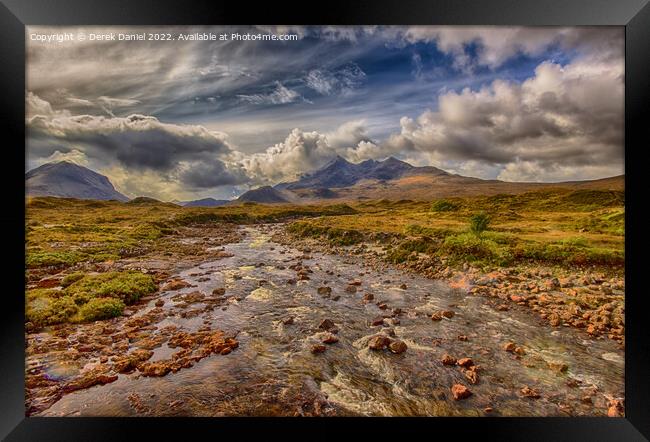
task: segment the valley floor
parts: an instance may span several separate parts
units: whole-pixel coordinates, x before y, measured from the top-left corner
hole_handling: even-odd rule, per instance
[[[536,320],[524,306],[507,301],[508,309],[502,309],[489,298],[475,295],[466,286],[428,279],[368,258],[351,247],[337,251],[345,256],[321,252],[314,242],[292,239],[281,225],[242,226],[229,244],[214,246],[211,236],[177,238],[214,254],[210,257],[171,263],[164,258],[136,261],[141,270],[160,275],[161,290],[130,307],[125,316],[86,324],[65,324],[28,334],[26,382],[29,413],[43,416],[160,415],[218,416],[223,415],[492,415],[496,416],[615,415],[623,414],[623,351],[613,340],[592,340],[583,330],[555,329]],[[126,261],[111,270],[130,270],[136,263]]]
[[[207,416],[256,415],[304,416],[362,415],[497,416],[624,416],[624,209],[616,192],[544,194],[447,200],[432,203],[379,201],[360,204],[323,206],[255,205],[212,209],[186,208],[146,201],[130,203],[37,199],[28,204],[26,323],[26,405],[28,415],[149,416],[176,415]],[[469,234],[466,227],[471,215],[489,209],[491,223],[484,233]]]

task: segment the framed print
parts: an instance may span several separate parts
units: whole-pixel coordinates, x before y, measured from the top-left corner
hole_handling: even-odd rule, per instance
[[[644,162],[640,158],[647,135],[649,8],[646,1],[607,2],[335,2],[316,15],[278,4],[257,6],[192,2],[109,2],[99,5],[70,0],[51,3],[6,1],[2,11],[3,123],[12,142],[7,148],[5,232],[8,239],[4,331],[3,435],[9,440],[108,440],[158,431],[165,439],[185,437],[187,429],[285,434],[295,428],[308,433],[439,431],[457,437],[487,435],[490,439],[645,440],[648,436],[648,340],[644,328],[642,198]]]

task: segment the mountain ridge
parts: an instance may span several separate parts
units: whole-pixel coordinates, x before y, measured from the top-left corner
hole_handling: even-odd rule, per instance
[[[47,196],[101,200],[116,200],[124,202],[130,199],[116,190],[108,178],[88,168],[66,161],[58,161],[44,164],[29,171],[25,175],[26,192],[28,196]]]

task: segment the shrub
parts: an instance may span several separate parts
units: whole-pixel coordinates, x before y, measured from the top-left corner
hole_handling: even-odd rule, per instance
[[[490,217],[485,212],[481,212],[472,216],[470,219],[470,231],[476,235],[476,236],[480,236],[488,227],[490,222]]]
[[[96,298],[92,299],[81,307],[79,310],[79,314],[77,320],[81,322],[85,322],[108,319],[118,316],[122,314],[125,306],[124,302],[118,299],[106,297],[107,298]]]
[[[431,211],[438,212],[450,212],[457,211],[460,207],[460,203],[442,199],[444,200],[438,200],[433,203],[431,207]]]
[[[476,261],[483,260],[506,264],[510,261],[511,257],[506,249],[501,249],[495,241],[479,237],[476,235],[468,233],[450,236],[445,239],[440,249],[441,253],[446,254],[454,258],[466,261]]]

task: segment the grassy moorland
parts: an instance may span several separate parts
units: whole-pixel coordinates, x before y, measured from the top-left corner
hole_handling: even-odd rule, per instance
[[[295,240],[311,239],[335,247],[368,244],[379,245],[383,252],[380,259],[434,277],[451,277],[451,269],[478,269],[483,275],[496,270],[540,267],[556,269],[551,276],[577,276],[580,268],[599,273],[601,279],[624,276],[624,191],[550,189],[520,194],[440,199],[428,202],[382,200],[330,205],[267,205],[251,203],[215,208],[186,208],[141,197],[127,203],[34,197],[27,202],[26,275],[26,318],[32,326],[38,327],[61,323],[87,322],[121,315],[125,308],[157,290],[158,279],[133,269],[115,269],[111,264],[127,260],[135,261],[167,255],[174,259],[199,253],[192,244],[175,241],[192,225],[197,235],[218,225],[224,243],[238,240],[233,235],[236,224],[288,222],[287,233]],[[593,325],[581,310],[564,319],[579,328],[591,326],[590,333],[617,331],[617,336],[622,337],[623,297],[593,297],[589,293],[570,302],[586,309],[600,309],[607,318]],[[552,324],[561,324],[563,311],[540,309]],[[497,282],[491,296],[503,296],[503,292]],[[528,299],[516,293],[514,301],[525,304]],[[569,288],[587,284],[567,283],[565,277],[561,284]],[[47,278],[53,273],[59,278],[50,284]],[[548,302],[565,304],[565,297]],[[613,310],[617,319],[612,324],[610,314]],[[607,287],[622,284],[607,281]],[[553,280],[544,284],[557,285]]]
[[[26,242],[26,277],[28,284],[26,295],[26,319],[32,328],[64,323],[80,323],[120,316],[126,307],[157,290],[156,280],[150,275],[134,270],[108,271],[115,262],[128,259],[135,260],[168,255],[174,258],[200,253],[195,246],[174,241],[189,226],[222,226],[221,234],[224,243],[233,241],[232,232],[235,224],[284,221],[297,217],[321,216],[331,214],[341,215],[355,212],[348,206],[339,204],[325,207],[311,206],[272,206],[252,204],[213,209],[187,208],[143,198],[124,203],[113,201],[92,201],[56,198],[31,198],[27,203]],[[56,273],[60,278],[47,278]]]
[[[348,245],[379,238],[387,244],[389,261],[399,263],[416,259],[420,253],[448,258],[450,264],[472,263],[483,266],[509,266],[521,263],[538,263],[567,266],[593,265],[620,270],[624,264],[624,193],[619,191],[580,190],[574,191],[557,189],[513,195],[441,199],[430,202],[416,202],[405,200],[394,202],[383,200],[363,203],[353,206],[359,211],[354,215],[331,216],[297,222],[291,225],[290,231],[300,236],[325,238],[333,244]]]

